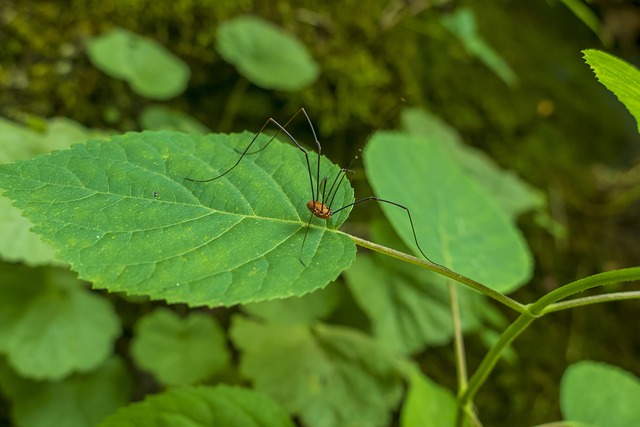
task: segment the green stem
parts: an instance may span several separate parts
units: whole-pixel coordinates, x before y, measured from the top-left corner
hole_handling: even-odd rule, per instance
[[[427,261],[387,247],[374,243],[358,237],[343,233],[350,238],[357,244],[361,246],[406,262],[429,270],[454,280],[480,292],[521,314],[528,312],[526,306],[478,282],[464,276],[438,264]]]
[[[603,286],[609,284],[631,281],[636,280],[640,280],[640,267],[633,267],[624,269],[616,270],[600,273],[580,279],[558,288],[542,297],[534,303],[527,306],[530,313],[535,316],[541,316],[545,308],[558,301],[583,291],[596,287]]]
[[[460,396],[460,405],[464,408],[468,408],[477,392],[495,366],[503,350],[537,318],[547,313],[571,307],[604,301],[637,298],[640,293],[636,291],[582,298],[555,304],[559,300],[591,288],[616,283],[636,280],[640,280],[640,267],[629,268],[601,273],[578,280],[563,286],[542,297],[534,303],[527,306],[527,311],[519,316],[503,333],[487,354],[469,381],[468,387]]]
[[[452,281],[448,281],[452,318],[454,333],[454,349],[456,357],[456,366],[458,381],[458,390],[466,389],[468,377],[465,355],[464,343],[462,329],[457,289],[456,283]]]
[[[234,120],[237,112],[245,93],[249,86],[248,80],[242,77],[239,77],[229,97],[221,118],[219,121],[217,129],[222,132],[229,131]]]
[[[536,318],[527,314],[521,314],[502,334],[497,342],[491,348],[469,381],[468,387],[460,393],[459,401],[461,406],[465,408],[470,405],[475,395],[479,389],[486,380],[489,375],[498,361],[503,350],[517,338]]]
[[[640,299],[640,291],[630,291],[626,292],[619,292],[573,299],[572,300],[555,303],[548,306],[541,311],[540,315],[583,306],[604,302],[627,300],[634,299]]]

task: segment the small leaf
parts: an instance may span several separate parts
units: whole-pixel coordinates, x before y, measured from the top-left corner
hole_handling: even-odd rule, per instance
[[[461,7],[443,18],[443,25],[458,37],[468,52],[476,57],[480,60],[507,84],[511,86],[515,85],[518,80],[516,75],[508,64],[477,32],[474,12],[469,7]]]
[[[453,394],[448,390],[436,384],[423,374],[416,368],[412,368],[409,378],[410,384],[406,399],[403,405],[400,418],[400,427],[452,427],[456,425],[457,402]]]
[[[266,393],[282,404],[292,414],[299,415],[304,425],[311,427],[339,427],[349,425],[386,426],[390,422],[392,410],[396,407],[402,389],[395,359],[386,349],[357,332],[341,327],[332,327],[320,324],[313,328],[300,325],[292,326],[258,323],[236,315],[232,321],[231,335],[235,344],[242,352],[240,369],[244,375],[251,379],[257,389]]]
[[[217,50],[225,60],[235,65],[240,73],[253,83],[264,88],[288,91],[297,91],[313,83],[319,75],[319,68],[302,43],[297,39],[270,23],[254,16],[243,16],[222,23],[218,29]]]
[[[131,388],[129,376],[121,359],[112,357],[96,370],[86,374],[77,374],[57,382],[37,382],[20,377],[11,371],[6,364],[0,362],[0,386],[12,403],[12,417],[16,426],[27,427],[93,427],[106,416],[111,414],[128,401]]]
[[[187,65],[168,51],[156,41],[140,36],[120,28],[115,28],[110,31],[93,39],[88,43],[87,50],[89,58],[96,67],[112,77],[122,79],[128,82],[134,91],[143,96],[153,99],[168,99],[176,96],[183,92],[187,85],[190,75],[190,71]]]
[[[102,364],[112,352],[112,346],[120,331],[119,320],[112,307],[106,300],[84,289],[71,273],[56,269],[30,269],[18,266],[3,266],[0,272],[0,351],[5,353],[11,366],[23,376],[35,379],[60,379],[74,372],[87,372]]]
[[[564,420],[575,421],[598,427],[623,427],[640,425],[640,406],[638,405],[640,393],[640,380],[632,374],[620,368],[602,363],[589,361],[583,361],[571,365],[565,372],[562,379],[560,389],[560,402]]]
[[[134,338],[131,345],[131,352],[134,360],[141,368],[152,373],[162,384],[171,385],[193,384],[202,381],[227,368],[230,360],[230,356],[222,329],[214,318],[203,313],[193,312],[183,319],[168,309],[160,308],[140,319],[136,326]]]
[[[0,166],[0,187],[35,225],[34,230],[57,249],[60,258],[70,263],[83,279],[93,282],[95,287],[195,305],[228,305],[301,295],[325,286],[350,265],[355,256],[355,246],[348,236],[335,230],[348,217],[349,209],[344,209],[326,222],[314,217],[307,232],[310,214],[305,204],[312,198],[308,171],[303,154],[295,147],[275,141],[259,153],[246,156],[233,171],[213,182],[192,182],[184,178],[205,179],[217,176],[233,166],[253,136],[249,133],[227,135],[217,134],[202,136],[165,132],[143,132],[94,141],[27,161]],[[338,187],[334,206],[345,206],[353,200],[353,192],[346,179]],[[320,176],[332,180],[341,170],[322,157]],[[261,147],[268,139],[259,139],[254,147]],[[309,153],[310,162],[315,165],[317,155]]]
[[[423,137],[395,132],[376,132],[364,152],[366,172],[376,195],[408,207],[411,212],[417,236],[423,250],[432,260],[501,292],[509,292],[519,288],[531,275],[531,257],[523,238],[512,222],[483,189],[467,177],[438,141]],[[383,211],[405,243],[418,254],[406,212],[392,205],[381,203]]]
[[[625,61],[607,53],[598,50],[588,49],[583,51],[585,61],[588,63],[595,73],[598,80],[620,100],[636,120],[639,132],[640,130],[640,70]]]
[[[187,114],[162,106],[147,106],[142,112],[139,119],[142,129],[149,130],[170,130],[194,134],[206,134],[210,132],[209,129]]]
[[[160,426],[183,427],[207,427],[211,426],[238,427],[295,427],[285,412],[269,398],[255,391],[241,388],[221,385],[216,387],[197,386],[197,387],[186,386],[178,388],[159,394],[147,396],[144,401],[132,404],[104,420],[98,427],[153,427]]]

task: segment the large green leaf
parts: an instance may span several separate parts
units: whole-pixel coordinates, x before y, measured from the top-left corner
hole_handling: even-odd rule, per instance
[[[566,370],[563,376],[560,389],[560,402],[564,420],[581,422],[591,426],[600,427],[623,427],[640,425],[640,380],[631,373],[614,366],[592,361],[583,361],[572,365]]]
[[[588,63],[595,73],[598,80],[612,92],[613,92],[635,118],[637,123],[638,129],[640,132],[640,70],[625,61],[607,53],[598,50],[588,49],[583,51],[585,61]]]
[[[242,16],[222,23],[218,28],[217,37],[217,50],[225,60],[235,65],[240,73],[253,83],[265,88],[292,91],[300,90],[315,81],[319,73],[319,67],[299,40],[270,23],[254,16]]]
[[[135,34],[120,28],[115,28],[89,41],[87,48],[87,52],[94,65],[110,76],[127,81],[136,92],[146,97],[154,99],[168,99],[178,95],[186,88],[191,73],[186,63],[174,56],[161,45],[155,41]]]
[[[92,131],[71,120],[63,118],[54,118],[41,124],[46,126],[45,132],[37,132],[31,129],[0,118],[0,164],[29,158],[37,154],[67,148],[72,144],[86,141],[91,136],[97,136],[98,131]],[[55,258],[53,248],[45,243],[36,235],[29,231],[33,224],[28,219],[21,216],[19,210],[11,206],[9,200],[0,195],[0,237],[0,255],[4,260],[24,262],[29,265],[60,264]]]
[[[245,156],[235,169],[220,179],[210,182],[192,182],[184,178],[203,179],[214,177],[230,168],[253,137],[251,133],[199,136],[168,132],[143,132],[113,137],[109,140],[98,140],[26,161],[0,166],[0,188],[35,225],[34,230],[57,249],[60,258],[71,263],[73,269],[96,287],[195,305],[227,305],[300,295],[324,287],[350,265],[355,256],[355,246],[348,236],[335,230],[348,217],[349,209],[345,209],[326,222],[314,217],[302,252],[305,230],[310,214],[305,205],[311,198],[309,176],[302,152],[293,146],[275,141],[257,154]],[[353,200],[353,191],[346,180],[342,180],[333,207],[344,206]],[[341,169],[322,158],[321,177],[332,179]],[[311,164],[318,158],[310,152]],[[268,141],[265,136],[255,147]]]
[[[294,427],[293,423],[282,409],[269,398],[258,392],[238,387],[223,386],[211,387],[191,387],[185,386],[159,394],[146,397],[145,401],[132,404],[104,420],[98,427],[156,427],[160,426],[183,427]]]
[[[112,352],[114,342],[120,332],[119,320],[108,301],[90,292],[68,271],[52,268],[28,268],[20,266],[0,265],[0,353],[4,353],[13,369],[23,376],[35,379],[60,379],[74,372],[87,372],[102,364]]]
[[[215,318],[202,313],[194,312],[182,318],[170,310],[160,308],[140,319],[136,325],[134,338],[131,344],[131,353],[138,366],[154,374],[161,383],[169,385],[193,384],[207,379],[214,374],[222,371],[228,367],[230,356],[226,343],[224,333]]]
[[[401,115],[403,127],[408,133],[425,136],[437,141],[452,154],[463,170],[487,191],[488,195],[496,200],[506,213],[514,219],[519,215],[534,209],[544,212],[545,200],[541,192],[518,177],[513,171],[501,169],[487,154],[476,148],[465,144],[457,131],[438,117],[427,111],[417,108],[409,108],[402,111]]]
[[[372,426],[387,426],[390,420],[391,410],[397,405],[402,388],[395,358],[387,349],[355,331],[344,328],[319,324],[312,328],[302,325],[263,324],[236,315],[232,323],[231,334],[234,344],[242,351],[241,372],[251,379],[257,389],[268,394],[294,414],[299,415],[305,426],[313,427]]]
[[[530,254],[523,238],[511,220],[486,192],[466,175],[439,141],[420,136],[396,132],[378,132],[372,138],[364,153],[367,176],[377,195],[408,207],[411,212],[417,236],[423,250],[434,261],[502,292],[513,291],[524,283],[530,276],[532,264]],[[405,210],[382,202],[381,207],[404,242],[419,255]]]
[[[12,404],[12,417],[16,426],[27,427],[93,427],[106,416],[114,412],[128,401],[131,388],[130,378],[123,362],[118,358],[112,357],[94,371],[84,374],[75,374],[60,381],[35,381],[26,379],[17,375],[4,363],[0,360],[0,386]]]

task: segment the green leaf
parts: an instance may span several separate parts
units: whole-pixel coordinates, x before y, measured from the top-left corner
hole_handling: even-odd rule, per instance
[[[131,345],[131,353],[136,364],[146,371],[150,372],[162,383],[168,385],[192,384],[205,380],[227,368],[230,361],[230,355],[226,343],[224,333],[215,318],[203,313],[193,312],[183,319],[168,309],[160,308],[140,319],[135,328],[135,335]]]
[[[160,426],[183,427],[208,427],[212,426],[231,427],[294,427],[293,423],[282,409],[270,399],[262,394],[255,391],[241,388],[221,385],[216,387],[207,387],[203,386],[193,387],[187,386],[173,389],[163,393],[146,397],[144,401],[132,404],[104,420],[98,427],[155,427]]]
[[[71,273],[60,269],[46,268],[37,269],[3,265],[0,271],[0,352],[5,353],[11,366],[23,376],[35,379],[60,379],[74,372],[86,372],[96,368],[108,358],[112,351],[113,344],[120,332],[119,320],[108,301],[84,289]]]
[[[426,137],[437,141],[449,151],[464,171],[487,191],[505,211],[509,215],[514,219],[525,212],[536,209],[542,212],[546,204],[544,197],[541,192],[518,177],[514,172],[502,169],[488,156],[480,150],[463,143],[462,139],[456,130],[436,116],[424,110],[416,108],[402,110],[402,120],[403,128],[409,133]]]
[[[89,41],[87,48],[87,52],[92,63],[99,69],[112,77],[127,81],[135,92],[148,98],[161,100],[173,98],[183,92],[187,85],[190,75],[190,71],[188,67],[183,61],[176,57],[155,41],[135,34],[120,28],[116,28]]]
[[[210,132],[209,129],[187,114],[162,106],[147,106],[142,112],[139,119],[142,128],[146,130],[170,130],[183,132],[193,134],[206,134]]]
[[[461,7],[456,9],[453,13],[446,15],[443,19],[444,26],[457,36],[469,53],[475,56],[481,61],[497,75],[507,84],[511,86],[515,85],[518,80],[517,76],[508,64],[477,32],[474,12],[469,7]]]
[[[96,370],[86,374],[76,374],[61,381],[53,382],[37,382],[20,377],[11,371],[8,366],[0,360],[0,386],[12,403],[12,417],[18,427],[93,427],[105,417],[111,414],[128,401],[131,388],[129,376],[121,359],[112,357]]]
[[[221,23],[218,28],[217,37],[217,50],[225,60],[235,65],[240,73],[253,83],[264,88],[286,91],[297,91],[313,83],[319,75],[319,68],[304,46],[300,41],[269,22],[253,16],[243,16]]]
[[[304,425],[312,427],[337,427],[349,425],[368,426],[386,426],[390,422],[391,412],[397,405],[402,389],[394,357],[383,347],[355,331],[340,327],[333,327],[320,324],[313,328],[300,325],[290,326],[258,323],[236,315],[232,320],[231,337],[242,353],[240,370],[243,374],[252,380],[257,389],[266,393],[282,404],[289,412],[300,417]]]
[[[288,325],[299,324],[304,324],[308,325],[319,319],[325,318],[331,314],[341,300],[342,293],[337,285],[331,285],[326,288],[300,297],[293,297],[280,300],[266,301],[244,305],[242,306],[242,310],[253,315],[269,321],[269,322]]]
[[[166,132],[143,132],[113,137],[109,140],[98,140],[23,162],[0,166],[0,187],[7,190],[5,194],[35,225],[34,230],[57,249],[60,258],[69,262],[84,280],[93,282],[94,287],[197,305],[228,305],[301,295],[325,286],[350,265],[355,256],[355,246],[348,236],[336,230],[348,216],[349,208],[324,221],[314,217],[309,230],[305,231],[310,215],[305,204],[311,199],[309,177],[303,154],[295,147],[275,141],[257,154],[248,155],[224,178],[205,183],[188,181],[184,178],[205,179],[217,176],[232,167],[253,137],[251,133],[201,136]],[[333,206],[343,206],[353,201],[353,191],[346,180],[342,180]],[[321,164],[321,177],[329,177],[329,182],[341,170],[323,157]],[[262,147],[267,140],[265,135],[254,147]],[[318,157],[309,153],[312,165]]]
[[[372,323],[373,332],[386,346],[403,353],[413,353],[423,349],[426,344],[439,345],[449,342],[453,332],[451,313],[447,288],[440,283],[415,282],[412,277],[408,277],[392,270],[384,269],[380,260],[376,261],[373,257],[360,256],[345,273],[348,285],[354,297]]]
[[[455,426],[457,407],[456,399],[450,391],[436,384],[423,374],[417,368],[413,368],[409,376],[410,386],[401,411],[400,422],[400,427],[451,427]]]
[[[396,132],[378,132],[373,136],[364,153],[366,172],[376,195],[408,207],[411,212],[417,236],[423,250],[432,260],[501,292],[509,292],[518,288],[530,277],[532,264],[530,254],[522,236],[509,218],[480,186],[468,178],[439,142],[428,138]],[[383,211],[405,243],[418,254],[406,211],[382,202]]]
[[[589,361],[583,361],[571,365],[565,372],[562,379],[560,389],[560,403],[564,419],[571,421],[576,421],[599,427],[623,427],[640,425],[640,407],[637,402],[640,395],[640,380],[632,374],[620,368],[602,363]]]
[[[350,269],[345,272],[347,282],[355,300],[370,320],[373,334],[387,346],[403,354],[414,353],[424,349],[426,345],[434,346],[448,343],[453,336],[451,309],[447,280],[437,274],[419,269],[411,265],[391,258],[374,254],[370,258],[364,255],[358,257]],[[483,330],[483,325],[490,316],[495,316],[494,310],[485,297],[460,285],[457,290],[463,331]],[[409,251],[391,230],[386,221],[374,221],[371,228],[371,233],[373,240],[389,247],[396,247],[403,251]],[[506,325],[498,325],[503,330]]]
[[[97,132],[88,130],[79,124],[71,120],[63,118],[55,118],[46,122],[46,130],[42,133],[0,118],[0,164],[29,158],[37,154],[51,151],[51,150],[68,148],[71,144],[83,142]],[[23,262],[32,266],[51,264],[61,264],[55,257],[55,252],[51,246],[42,242],[38,236],[30,231],[33,224],[27,219],[21,216],[19,210],[10,205],[10,201],[4,197],[0,196],[0,233],[3,237],[0,241],[0,254],[6,261]]]
[[[607,53],[598,50],[588,49],[583,51],[584,58],[596,74],[597,79],[619,99],[633,116],[636,120],[640,132],[640,70],[625,61]]]

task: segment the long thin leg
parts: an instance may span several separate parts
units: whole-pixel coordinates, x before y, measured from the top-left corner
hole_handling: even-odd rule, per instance
[[[328,193],[327,194],[328,203],[325,204],[330,210],[331,208],[339,187],[348,172],[355,173],[354,171],[346,168],[342,168],[333,181]],[[333,191],[333,196],[332,194]]]
[[[416,246],[421,254],[423,255],[426,260],[434,264],[435,264],[424,252],[420,246],[417,237],[415,230],[414,225],[410,211],[407,207],[398,203],[384,199],[374,196],[371,196],[361,199],[342,207],[332,212],[334,215],[340,211],[363,202],[370,201],[376,201],[385,203],[390,204],[405,210],[408,216]]]
[[[320,157],[322,153],[322,148],[311,120],[304,107],[302,107],[283,125],[281,125],[273,119],[270,120],[279,128],[275,135],[261,148],[252,152],[248,152],[248,146],[243,155],[243,156],[247,154],[252,155],[264,150],[281,132],[285,133],[296,145],[297,147],[305,152],[305,157],[307,152],[301,146],[290,134],[285,128],[301,113],[304,115],[312,134],[315,145],[316,143],[318,158],[316,172],[316,187],[314,192],[312,183],[312,201],[318,201],[320,194]],[[307,156],[307,163],[309,167],[310,177],[311,180],[311,169],[309,165],[309,161]],[[261,133],[269,122],[268,120],[260,131]]]
[[[303,239],[303,241],[301,247],[300,256],[299,260],[302,265],[306,267],[306,265],[303,261],[302,259],[304,246],[306,241],[307,236],[310,226],[310,224],[314,215],[312,214],[311,213],[309,220],[305,229],[305,233]]]
[[[212,178],[199,180],[186,177],[186,180],[194,182],[210,182],[221,178],[233,170],[239,164],[242,159],[248,152],[251,147],[269,123],[272,123],[279,128],[279,132],[283,133],[295,144],[297,148],[303,152],[309,173],[310,186],[313,200],[316,200],[316,188],[314,188],[308,151],[298,143],[296,139],[280,124],[274,118],[269,118],[247,146],[233,166],[223,173],[217,176]],[[268,145],[279,134],[275,134],[266,145]],[[318,167],[317,172],[319,178],[319,163],[320,159],[318,157]]]

